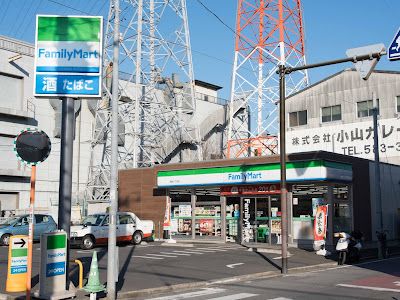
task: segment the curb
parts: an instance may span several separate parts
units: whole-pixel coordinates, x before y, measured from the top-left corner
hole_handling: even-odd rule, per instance
[[[262,248],[251,247],[246,250],[249,251],[261,253],[266,253],[281,254],[282,252],[282,251],[277,249],[263,248]],[[289,256],[292,254],[288,251],[287,250],[287,255]]]
[[[234,282],[239,281],[269,277],[276,277],[285,276],[288,274],[283,274],[279,271],[271,271],[267,272],[249,274],[214,280],[197,282],[187,283],[180,284],[149,289],[145,289],[136,291],[122,292],[118,293],[117,299],[124,299],[142,296],[144,296],[162,293],[180,290],[184,289],[201,287],[219,284],[226,284]],[[292,268],[288,270],[293,272],[298,273],[305,270],[314,269],[321,269],[333,266],[337,266],[337,262],[333,262],[329,263],[315,265]]]

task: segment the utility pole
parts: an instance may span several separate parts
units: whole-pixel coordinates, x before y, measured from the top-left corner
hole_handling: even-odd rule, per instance
[[[71,206],[72,182],[73,156],[73,137],[75,125],[74,106],[74,99],[70,97],[61,97],[62,105],[62,118],[61,141],[60,173],[59,190],[58,224],[58,229],[61,229],[65,231],[67,236],[67,248],[66,271],[67,276],[66,289],[67,291],[69,288],[69,267],[70,245]]]
[[[383,219],[382,212],[381,191],[380,168],[379,155],[378,132],[378,126],[377,122],[378,108],[376,96],[376,92],[373,92],[373,110],[374,145],[374,151],[375,161],[374,165],[375,169],[375,192],[376,206],[377,226],[377,230],[378,234],[383,232]],[[381,259],[383,258],[382,247],[380,247],[378,240],[378,258]]]
[[[120,36],[119,9],[119,0],[114,0],[114,31],[113,54],[113,65],[112,88],[112,95],[111,104],[112,108],[111,137],[111,155],[110,178],[110,195],[109,218],[108,254],[107,275],[107,300],[116,300],[116,282],[118,277],[115,270],[118,266],[117,259],[116,234],[117,211],[118,207],[118,138],[118,113],[119,91],[119,52]]]
[[[362,70],[358,70],[363,79],[367,80],[369,76],[376,64],[375,60],[379,60],[382,55],[386,55],[385,47],[380,44],[379,47],[372,47],[378,49],[382,46],[383,51],[360,55],[355,55],[351,57],[329,61],[301,66],[292,68],[281,64],[278,71],[276,72],[279,76],[280,82],[280,103],[279,107],[280,111],[279,115],[280,117],[279,121],[280,147],[280,158],[281,180],[281,210],[282,218],[281,216],[282,244],[282,266],[281,273],[287,273],[287,214],[288,216],[287,207],[286,182],[286,130],[285,125],[286,121],[285,114],[285,75],[296,71],[347,62],[352,62],[356,64],[357,62],[370,60],[371,64],[369,69],[363,68]],[[362,52],[366,49],[359,49]],[[368,46],[367,49],[373,46]]]
[[[281,199],[281,211],[282,213],[281,218],[282,252],[282,266],[281,273],[287,273],[287,247],[288,249],[287,240],[288,236],[287,211],[287,199],[286,176],[286,135],[285,100],[285,74],[286,66],[281,64],[279,67],[280,87],[280,120],[279,124],[280,136],[279,144],[280,148],[280,159]]]

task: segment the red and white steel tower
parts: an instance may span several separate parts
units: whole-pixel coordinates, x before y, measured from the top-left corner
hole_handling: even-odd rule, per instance
[[[235,54],[232,81],[229,119],[227,157],[233,157],[275,154],[277,147],[276,137],[278,130],[277,122],[278,118],[279,84],[279,78],[276,72],[281,64],[292,67],[306,64],[303,24],[300,0],[238,0],[238,10],[236,32]],[[296,92],[308,85],[308,76],[305,70],[286,75],[286,96]]]

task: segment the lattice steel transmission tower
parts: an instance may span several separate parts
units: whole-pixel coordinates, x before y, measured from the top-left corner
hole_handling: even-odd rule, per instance
[[[186,0],[120,0],[120,48],[119,67],[120,73],[119,80],[119,138],[118,169],[145,167],[163,163],[201,160],[202,156],[200,139],[198,127],[193,120],[195,108],[194,80],[187,14]],[[91,101],[95,115],[95,127],[92,143],[92,152],[86,196],[89,201],[109,200],[109,185],[111,133],[110,127],[111,117],[111,91],[113,51],[114,0],[111,0],[105,38],[104,63],[106,67],[103,85],[105,93],[103,99],[94,105]]]
[[[300,0],[238,0],[238,13],[236,29],[236,47],[232,80],[230,112],[230,119],[228,131],[228,140],[227,157],[233,157],[271,154],[271,149],[277,149],[276,145],[277,141],[273,142],[269,137],[277,135],[278,106],[279,96],[279,78],[276,72],[281,64],[292,67],[306,64],[303,26]],[[292,73],[286,77],[286,92],[287,96],[305,87],[308,83],[308,76],[306,71]],[[242,110],[242,118],[237,116]]]

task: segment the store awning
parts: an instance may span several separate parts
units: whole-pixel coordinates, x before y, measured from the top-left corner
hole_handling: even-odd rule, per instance
[[[273,164],[232,166],[226,167],[208,168],[194,169],[178,170],[158,171],[157,180],[158,187],[198,186],[219,185],[243,184],[280,182],[280,163],[271,163]],[[308,161],[290,162],[286,164],[287,172],[287,182],[310,181],[320,180],[329,181],[352,182],[352,165],[323,160],[315,160],[313,161]]]

